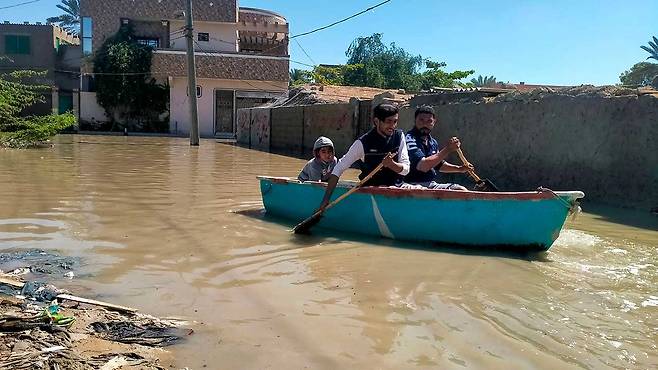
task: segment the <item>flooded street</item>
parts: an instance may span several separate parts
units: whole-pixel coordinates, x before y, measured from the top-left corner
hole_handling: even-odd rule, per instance
[[[92,296],[161,317],[178,316],[199,322],[186,343],[172,347],[179,367],[302,369],[368,368],[591,369],[645,369],[658,367],[658,217],[632,211],[585,205],[585,213],[570,221],[549,253],[525,255],[476,252],[380,239],[362,238],[323,230],[312,236],[293,236],[290,223],[264,216],[256,175],[296,176],[304,161],[205,140],[198,149],[188,146],[188,139],[59,135],[55,148],[39,150],[0,150],[0,250],[37,248],[83,259],[74,279],[58,284],[83,296]]]

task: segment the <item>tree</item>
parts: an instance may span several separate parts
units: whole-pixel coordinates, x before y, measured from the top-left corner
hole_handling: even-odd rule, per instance
[[[309,71],[301,69],[292,69],[290,72],[290,80],[289,85],[294,86],[301,85],[312,82],[312,73]]]
[[[417,91],[421,88],[425,89],[433,86],[452,87],[458,84],[458,80],[472,74],[474,71],[457,71],[449,73],[442,70],[446,63],[439,63],[428,60],[419,55],[413,55],[392,43],[388,46],[382,43],[382,33],[376,33],[370,36],[357,38],[351,44],[346,52],[348,58],[343,81],[346,85],[365,86],[393,89],[403,88],[412,91]]]
[[[43,93],[51,89],[49,87],[32,83],[36,78],[43,77],[46,73],[26,70],[19,70],[11,72],[0,74],[0,145],[12,147],[23,148],[36,146],[75,123],[75,117],[71,114],[41,116],[37,117],[21,117],[21,112],[26,108],[36,103],[44,101]]]
[[[107,115],[113,123],[113,126],[126,124],[125,119],[135,130],[156,131],[162,131],[166,129],[159,122],[158,116],[167,110],[169,91],[168,87],[157,83],[150,75],[153,48],[137,43],[129,24],[121,27],[115,35],[107,39],[96,53],[93,60],[98,103],[105,109]]]
[[[658,38],[654,36],[653,37],[653,43],[652,41],[648,41],[649,47],[643,45],[641,48],[649,53],[651,55],[646,59],[654,59],[658,61]]]
[[[423,64],[423,59],[420,55],[414,56],[392,43],[388,47],[382,43],[382,33],[376,33],[370,36],[357,38],[351,44],[346,52],[348,65],[363,65],[355,70],[345,82],[349,85],[358,85],[385,88],[403,88],[411,90],[419,90],[420,84],[418,73]]]
[[[426,70],[422,73],[421,88],[425,90],[428,90],[434,87],[452,88],[464,85],[458,81],[474,73],[474,70],[464,71],[456,71],[448,73],[441,69],[447,66],[447,64],[443,62],[434,62],[430,60],[426,60]]]
[[[313,68],[312,75],[313,79],[316,83],[324,85],[344,85],[344,65],[336,66],[329,66],[319,65]]]
[[[79,0],[61,0],[61,4],[56,5],[58,8],[64,11],[64,14],[54,17],[47,18],[47,21],[51,23],[56,23],[66,30],[75,34],[79,34],[80,18],[80,7]]]
[[[658,63],[641,62],[632,66],[630,70],[623,72],[620,76],[620,80],[622,84],[627,85],[649,85],[656,76],[658,76]]]
[[[469,81],[476,87],[487,87],[496,86],[498,83],[495,77],[493,76],[484,76],[479,75],[477,79],[474,78]]]

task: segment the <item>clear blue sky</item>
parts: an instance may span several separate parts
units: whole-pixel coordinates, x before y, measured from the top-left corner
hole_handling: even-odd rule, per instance
[[[605,0],[393,0],[387,4],[340,25],[297,39],[316,63],[338,64],[345,62],[345,50],[354,38],[382,32],[386,43],[394,42],[409,52],[448,63],[447,69],[474,69],[476,74],[493,75],[501,81],[564,85],[589,83],[598,85],[618,83],[618,75],[649,55],[639,47],[647,44],[653,35],[658,36],[658,0],[637,0],[631,1]],[[240,5],[267,9],[282,13],[290,22],[291,34],[304,32],[350,15],[381,1],[379,0],[240,0]],[[58,0],[42,0],[36,3],[0,11],[0,21],[43,21],[49,16],[59,14]],[[290,45],[291,60],[313,64],[294,41]],[[19,3],[28,0],[0,0],[0,7]],[[309,68],[291,62],[291,67]]]

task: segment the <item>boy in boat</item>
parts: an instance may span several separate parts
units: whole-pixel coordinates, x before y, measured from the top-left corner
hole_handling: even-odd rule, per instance
[[[410,164],[403,132],[397,128],[399,116],[399,111],[397,107],[388,103],[383,103],[376,106],[373,111],[373,119],[374,127],[355,141],[344,156],[340,159],[330,175],[327,188],[320,206],[320,210],[327,206],[340,177],[351,165],[358,161],[361,169],[360,179],[364,179],[382,162],[384,167],[362,186],[393,186],[404,187],[403,177],[408,173]]]
[[[314,156],[315,157],[308,161],[298,176],[299,181],[318,181],[327,182],[337,162],[337,160],[334,154],[334,147],[333,143],[328,137],[320,136],[315,142],[313,148]]]
[[[426,188],[435,189],[446,189],[468,191],[465,187],[461,185],[452,183],[439,183],[435,182],[438,172],[447,173],[466,173],[473,169],[472,165],[467,166],[465,165],[459,166],[446,162],[445,159],[449,154],[460,148],[460,140],[456,137],[452,137],[444,148],[439,150],[438,142],[431,136],[431,132],[437,121],[434,109],[430,106],[420,106],[415,112],[415,126],[411,130],[407,132],[405,139],[407,144],[410,160],[410,171],[405,179],[408,183],[421,185]]]

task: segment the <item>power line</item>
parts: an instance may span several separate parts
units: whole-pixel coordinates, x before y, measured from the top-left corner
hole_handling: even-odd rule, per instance
[[[42,0],[30,0],[32,1],[28,1],[12,5],[8,6],[0,7],[0,10],[5,9],[7,9],[17,7],[24,5],[25,5],[37,2]]]
[[[314,65],[318,65],[317,64],[306,51],[302,46],[296,38],[295,40],[294,40],[299,47],[308,58]]]
[[[75,71],[63,70],[55,69],[54,72],[74,74],[83,75],[91,75],[93,76],[97,75],[118,76],[129,76],[150,75],[168,75],[170,72],[125,72],[121,73],[103,72],[87,72]]]
[[[330,24],[310,31],[295,35],[291,36],[290,39],[292,39],[303,36],[307,35],[323,30],[344,22],[376,8],[385,4],[392,0],[386,0],[382,2],[361,11],[350,16]]]
[[[316,67],[316,65],[312,65],[305,63],[293,60],[291,60],[289,59],[290,62],[298,64],[305,66],[311,67],[314,68]]]

